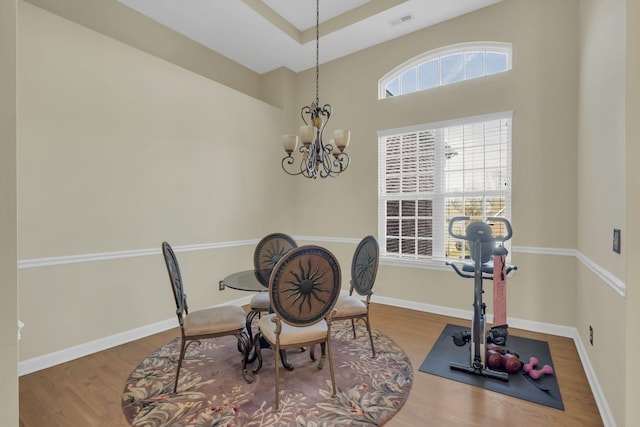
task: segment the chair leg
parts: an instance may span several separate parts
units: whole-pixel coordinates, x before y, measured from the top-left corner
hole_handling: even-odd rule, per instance
[[[355,321],[356,320],[352,318],[351,321],[353,333],[354,340],[356,338]]]
[[[262,367],[263,362],[262,358],[261,349],[260,338],[261,340],[261,334],[259,330],[255,335],[254,337],[253,344],[254,351],[257,357],[258,361],[258,366],[253,371],[254,374],[258,373],[258,372]]]
[[[310,358],[313,362],[314,361],[316,360],[315,353],[315,344],[312,344],[310,347]]]
[[[280,349],[278,345],[276,345],[275,352],[275,407],[276,412],[279,408],[279,376],[280,354]]]
[[[364,318],[369,336],[370,340],[371,347],[372,353],[372,357],[375,357],[375,353],[374,344],[373,340],[372,335],[369,318],[367,313],[367,316]]]
[[[326,344],[327,343],[323,342],[321,343],[320,344],[321,352],[321,356],[318,365],[318,369],[322,369],[323,368],[326,355]]]
[[[333,365],[331,347],[331,342],[330,337],[328,337],[327,344],[328,348],[328,352],[330,371],[331,378],[332,384],[332,397],[335,398],[337,394],[336,386],[334,369]]]
[[[247,363],[249,355],[251,348],[251,338],[247,334],[245,329],[238,334],[236,336],[238,340],[238,346],[241,346],[243,350],[242,353],[242,375],[244,379],[248,384],[252,383],[254,379],[248,376],[247,369]]]
[[[259,317],[260,311],[250,310],[246,318],[246,328],[250,336],[252,335],[252,324],[253,320],[256,316],[257,314]]]
[[[186,350],[186,345],[184,337],[181,340],[181,347],[178,364],[176,374],[173,393],[177,393],[177,388],[181,367],[184,357]]]

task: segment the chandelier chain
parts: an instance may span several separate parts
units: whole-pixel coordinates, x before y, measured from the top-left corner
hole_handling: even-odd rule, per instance
[[[319,0],[317,0],[316,15],[316,104],[319,104]]]

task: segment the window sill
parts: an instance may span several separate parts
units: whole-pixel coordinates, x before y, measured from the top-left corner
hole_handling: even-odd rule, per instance
[[[424,269],[447,271],[452,271],[451,267],[447,265],[445,259],[423,259],[403,257],[381,256],[380,259],[380,264],[385,265],[399,267],[417,268]]]

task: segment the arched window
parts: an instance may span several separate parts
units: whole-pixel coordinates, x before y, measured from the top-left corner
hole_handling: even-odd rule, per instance
[[[512,65],[512,48],[511,43],[483,42],[452,45],[425,53],[397,67],[385,76],[379,80],[379,99],[402,95],[475,78],[510,70]]]

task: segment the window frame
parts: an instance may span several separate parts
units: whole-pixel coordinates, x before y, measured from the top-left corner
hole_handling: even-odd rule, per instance
[[[431,256],[421,256],[414,254],[404,254],[392,252],[387,252],[387,200],[403,200],[403,192],[391,195],[384,192],[386,183],[386,147],[385,143],[387,138],[413,133],[434,131],[439,132],[446,128],[489,122],[499,120],[509,120],[510,128],[507,135],[505,161],[506,183],[504,194],[504,217],[511,222],[512,175],[513,111],[504,111],[495,113],[466,117],[399,128],[378,131],[378,239],[380,243],[380,262],[386,265],[403,266],[432,269],[451,270],[445,262],[460,262],[460,258],[445,258],[446,230],[446,208],[443,199],[457,195],[473,195],[474,191],[446,192],[442,187],[444,182],[435,182],[436,190],[428,196],[434,200],[438,199],[441,212],[434,211],[438,204],[434,203],[432,215],[432,243],[433,251]],[[418,200],[421,194],[426,198],[427,193],[406,193],[405,200]],[[486,195],[496,194],[496,190],[485,190],[481,194]],[[443,170],[445,162],[441,162],[435,169]],[[442,153],[443,148],[436,145],[435,151]],[[510,250],[510,241],[505,244]]]
[[[401,64],[393,69],[381,78],[378,83],[378,99],[381,100],[405,95],[432,89],[439,87],[484,77],[512,70],[512,44],[503,42],[471,42],[451,45],[445,47],[432,50],[415,57]],[[402,79],[404,74],[414,69],[416,70],[416,76],[419,76],[419,67],[431,61],[438,59],[438,84],[420,90],[418,78],[415,83],[416,89],[403,94],[402,85]],[[442,83],[441,68],[442,59],[457,54],[462,54],[463,60],[463,79],[446,83]],[[464,59],[466,54],[481,51],[485,52],[485,69],[483,73],[466,79],[466,62]],[[507,66],[506,70],[487,73],[486,52],[494,52],[506,54],[507,60]],[[388,97],[386,95],[386,86],[396,78],[399,78],[399,94]]]

